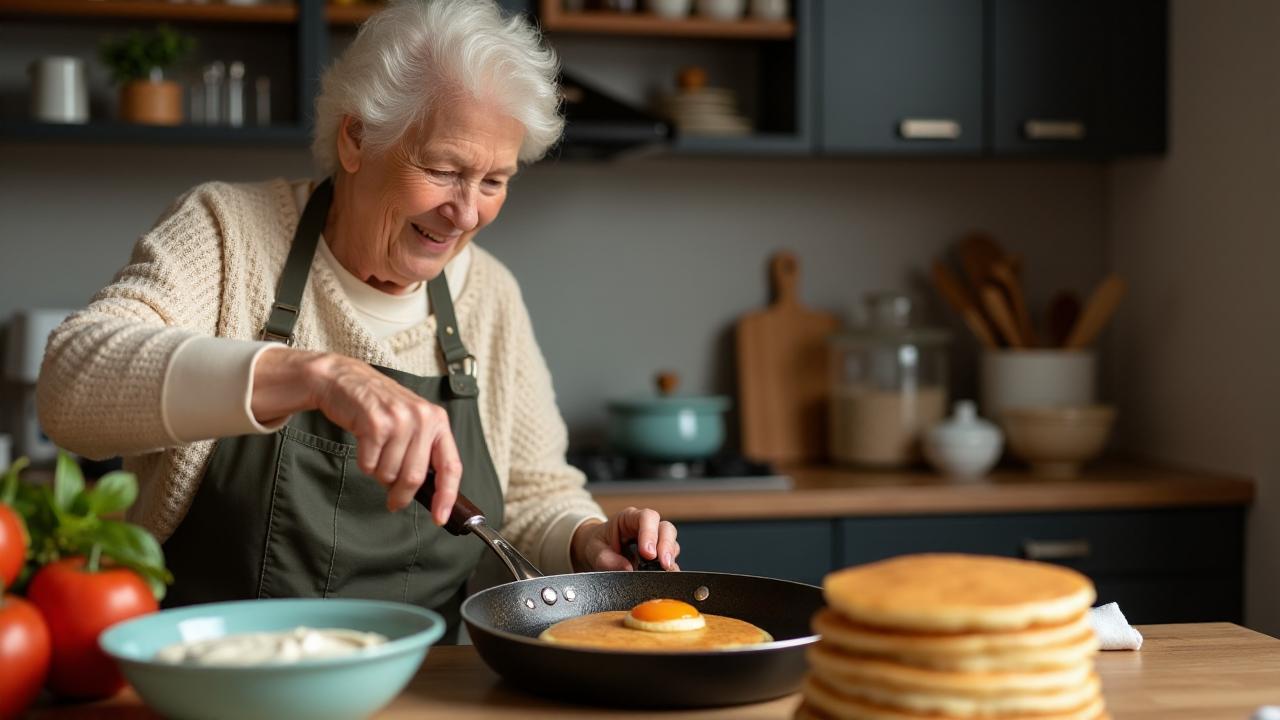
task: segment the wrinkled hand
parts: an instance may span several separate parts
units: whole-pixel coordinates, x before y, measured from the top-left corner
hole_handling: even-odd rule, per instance
[[[590,521],[577,528],[571,543],[571,557],[575,571],[604,570],[633,570],[630,560],[621,553],[630,540],[635,539],[640,556],[646,560],[657,559],[664,570],[679,571],[676,560],[681,550],[676,538],[677,530],[671,522],[661,520],[659,513],[653,510],[628,507],[606,522]]]
[[[463,471],[446,410],[425,400],[360,360],[330,353],[317,353],[283,348],[262,353],[255,368],[252,409],[256,417],[267,422],[302,410],[319,409],[328,419],[354,435],[357,441],[357,463],[361,471],[375,479],[387,489],[387,508],[396,512],[408,506],[425,480],[429,468],[435,470],[435,489],[430,509],[437,526],[445,524],[455,501]]]

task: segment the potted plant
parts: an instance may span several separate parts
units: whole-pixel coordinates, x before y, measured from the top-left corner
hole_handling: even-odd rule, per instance
[[[181,123],[183,118],[182,88],[178,83],[164,80],[164,71],[183,59],[194,48],[195,42],[191,37],[180,34],[166,24],[149,31],[133,31],[126,37],[108,40],[101,46],[101,58],[112,72],[113,80],[121,86],[120,117],[127,122],[160,125],[176,125]]]

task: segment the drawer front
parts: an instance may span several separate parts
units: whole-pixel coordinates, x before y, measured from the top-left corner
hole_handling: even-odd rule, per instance
[[[818,584],[834,565],[833,524],[827,520],[805,521],[727,522],[686,522],[678,524],[678,536],[681,552],[678,562],[683,570],[726,572],[763,576]]]
[[[857,564],[902,554],[920,552],[965,552],[1037,559],[1073,567],[1097,579],[1109,575],[1193,574],[1200,573],[1237,575],[1243,570],[1243,510],[1233,508],[1181,510],[880,518],[841,519],[838,561],[843,565]]]
[[[1185,623],[1190,622],[1225,622],[1243,623],[1243,585],[1240,576],[1203,575],[1103,578],[1097,580],[1098,605],[1116,601],[1131,624]]]

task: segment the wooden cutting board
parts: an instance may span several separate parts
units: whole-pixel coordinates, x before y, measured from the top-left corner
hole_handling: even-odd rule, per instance
[[[747,314],[738,321],[736,335],[739,398],[743,453],[752,460],[785,463],[816,461],[826,456],[827,441],[827,399],[830,382],[828,337],[839,327],[835,314],[807,309],[799,301],[799,273],[797,259],[790,252],[779,252],[770,259],[770,272],[774,302],[765,309]]]

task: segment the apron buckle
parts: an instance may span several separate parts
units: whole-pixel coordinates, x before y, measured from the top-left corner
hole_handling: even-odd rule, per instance
[[[273,303],[267,322],[261,334],[261,339],[265,341],[282,343],[288,346],[293,346],[294,342],[292,331],[296,324],[300,311],[297,306],[277,301]],[[272,329],[277,328],[284,331],[282,332]]]
[[[459,361],[447,364],[450,374],[456,374],[461,373],[474,378],[478,376],[478,363],[473,355],[469,354]]]

